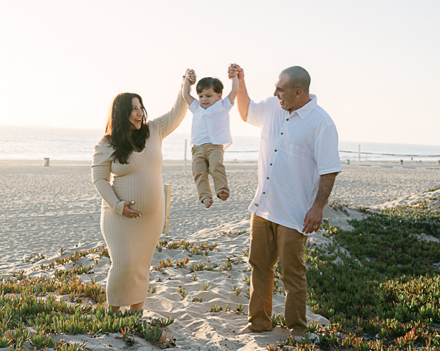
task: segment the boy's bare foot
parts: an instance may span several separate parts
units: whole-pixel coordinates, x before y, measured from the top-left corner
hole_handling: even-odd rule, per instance
[[[237,332],[236,331],[236,335],[240,335],[253,333],[253,331],[248,327],[246,327],[242,329]]]
[[[220,190],[218,194],[218,197],[223,201],[227,200],[230,194],[226,191],[224,190]]]
[[[205,208],[209,208],[213,203],[213,202],[212,198],[206,198],[201,202],[204,204]]]

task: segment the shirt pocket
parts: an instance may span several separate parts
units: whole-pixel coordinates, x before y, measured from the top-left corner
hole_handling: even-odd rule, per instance
[[[293,162],[295,158],[299,158],[308,162],[315,162],[314,155],[314,151],[313,142],[310,138],[298,136],[288,138],[288,134],[279,147],[288,155],[287,157]]]

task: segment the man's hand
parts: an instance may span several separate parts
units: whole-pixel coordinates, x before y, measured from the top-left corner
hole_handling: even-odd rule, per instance
[[[240,81],[244,81],[244,70],[238,65],[236,65],[237,71],[237,76],[239,80]]]
[[[239,72],[240,66],[234,63],[235,64],[230,64],[228,68],[228,76],[230,79],[236,76],[238,76]]]
[[[307,213],[304,220],[304,225],[302,231],[304,234],[308,234],[318,231],[321,224],[323,215],[323,210],[329,196],[331,192],[337,173],[328,173],[320,176],[318,191],[316,198],[313,205]]]
[[[123,214],[125,216],[131,218],[139,218],[141,217],[141,213],[135,210],[130,209],[129,206],[133,205],[136,203],[133,201],[126,201],[124,205]]]
[[[312,207],[307,213],[305,217],[304,223],[302,231],[305,234],[309,234],[317,231],[319,228],[322,222],[323,214],[323,209],[321,209],[315,206],[312,206]]]

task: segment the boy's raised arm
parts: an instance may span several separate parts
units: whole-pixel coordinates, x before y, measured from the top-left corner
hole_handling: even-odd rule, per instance
[[[239,84],[238,86],[238,79],[237,75],[233,76],[229,78],[232,79],[232,86],[231,91],[228,96],[231,103],[232,104],[233,104],[237,96]]]
[[[188,105],[191,105],[194,100],[190,93],[191,89],[191,85],[195,84],[196,78],[195,73],[192,69],[187,69],[184,76],[184,81],[183,90],[182,92],[185,99]]]
[[[247,122],[248,108],[249,110],[250,100],[246,87],[244,77],[244,70],[240,66],[236,64],[231,64],[228,70],[228,74],[230,78],[236,76],[238,79],[237,105],[240,116],[244,122]]]

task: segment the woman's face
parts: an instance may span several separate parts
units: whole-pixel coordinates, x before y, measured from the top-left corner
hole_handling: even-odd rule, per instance
[[[133,129],[137,130],[141,128],[143,120],[144,113],[143,112],[142,107],[138,98],[136,97],[135,96],[132,100],[132,109],[129,118],[130,123],[133,125]]]

